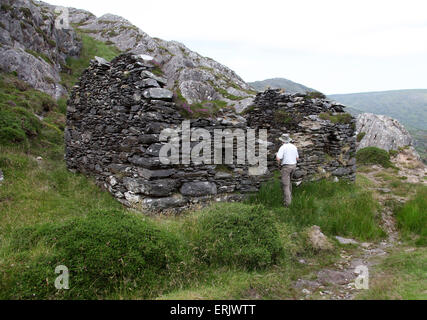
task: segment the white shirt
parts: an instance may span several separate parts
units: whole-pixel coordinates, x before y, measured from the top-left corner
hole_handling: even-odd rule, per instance
[[[299,156],[298,151],[296,146],[290,143],[286,144],[283,144],[280,148],[277,154],[277,157],[282,160],[282,165],[293,165],[297,164],[297,158],[299,158]]]

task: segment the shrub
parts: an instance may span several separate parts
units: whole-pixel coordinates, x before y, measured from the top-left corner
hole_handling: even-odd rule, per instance
[[[253,206],[237,203],[232,204],[218,204],[208,208],[196,222],[195,231],[193,235],[196,248],[196,254],[199,259],[204,262],[211,265],[221,266],[225,265],[238,267],[250,270],[263,268],[277,262],[282,253],[281,241],[272,215],[262,206],[257,205]]]
[[[356,159],[359,164],[377,164],[382,166],[385,168],[393,167],[393,166],[390,160],[390,154],[386,151],[382,149],[375,147],[365,147],[367,148],[360,149],[356,154]]]
[[[142,298],[147,298],[157,294],[168,277],[172,278],[179,273],[179,266],[182,259],[182,246],[180,241],[173,235],[139,218],[125,214],[120,211],[103,212],[91,213],[86,217],[64,222],[60,225],[54,224],[47,224],[24,228],[16,231],[12,239],[12,248],[31,254],[28,250],[35,248],[46,248],[47,253],[31,258],[29,265],[20,265],[21,269],[16,274],[16,278],[12,277],[8,285],[11,295],[7,298],[26,298],[39,299],[54,298],[95,299],[101,297],[107,297],[117,291],[137,290],[143,294]],[[68,267],[70,274],[70,290],[57,291],[54,286],[54,280],[57,276],[54,271],[57,265],[64,265]]]
[[[419,238],[416,242],[416,244],[421,245],[427,245],[427,187],[420,187],[417,191],[416,195],[414,199],[407,202],[404,206],[397,210],[396,216],[399,229],[403,232],[404,235],[410,235],[411,233],[419,236]]]

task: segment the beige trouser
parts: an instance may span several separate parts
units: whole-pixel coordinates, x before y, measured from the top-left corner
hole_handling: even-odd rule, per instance
[[[281,176],[282,188],[284,196],[284,203],[287,207],[291,204],[292,200],[292,185],[291,178],[293,174],[293,173],[296,169],[296,165],[283,165],[281,169]]]

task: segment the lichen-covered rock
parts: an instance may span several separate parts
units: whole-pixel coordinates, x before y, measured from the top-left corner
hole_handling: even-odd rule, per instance
[[[112,14],[106,14],[98,18],[86,11],[70,8],[70,22],[76,25],[83,31],[88,31],[88,35],[98,40],[113,43],[121,52],[131,51],[136,54],[142,54],[146,56],[151,56],[164,73],[167,88],[175,92],[179,92],[188,104],[217,100],[226,101],[231,106],[235,105],[239,109],[245,108],[255,95],[255,91],[237,75],[234,71],[210,58],[204,57],[176,41],[167,41],[157,38],[153,38],[125,19]]]
[[[356,124],[358,132],[362,138],[357,147],[359,149],[371,146],[374,146],[383,149],[387,151],[392,150],[397,150],[404,147],[413,145],[413,139],[407,130],[396,120],[390,117],[383,115],[378,115],[370,113],[365,113],[358,115]]]
[[[81,43],[73,29],[57,28],[55,22],[57,16],[54,11],[55,7],[44,3],[26,0],[2,0],[2,5],[0,17],[0,68],[7,72],[16,72],[18,77],[28,83],[35,88],[48,94],[57,99],[67,93],[65,88],[60,84],[61,80],[59,74],[66,63],[66,58],[79,56],[81,48]]]

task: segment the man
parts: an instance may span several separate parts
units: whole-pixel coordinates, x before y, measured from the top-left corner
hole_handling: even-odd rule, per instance
[[[297,147],[291,143],[293,141],[288,134],[284,134],[278,139],[284,143],[280,148],[276,156],[276,160],[281,168],[281,179],[284,196],[284,207],[290,207],[292,200],[292,187],[291,178],[293,173],[296,169],[296,165],[299,158]]]

